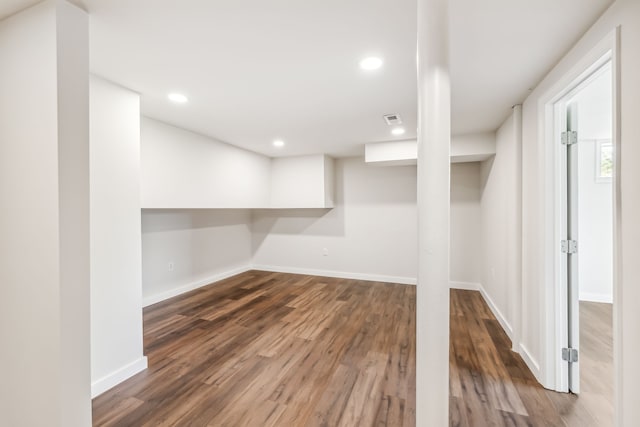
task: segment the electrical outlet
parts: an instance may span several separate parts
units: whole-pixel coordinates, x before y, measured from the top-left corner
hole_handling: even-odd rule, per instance
[[[323,248],[322,253],[323,256],[328,256],[329,254],[328,248]]]
[[[174,264],[173,262],[169,262],[168,265],[168,271],[173,271],[174,269]]]

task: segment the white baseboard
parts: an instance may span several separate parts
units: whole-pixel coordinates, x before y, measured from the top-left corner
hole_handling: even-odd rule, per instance
[[[520,343],[519,348],[519,353],[525,363],[534,375],[537,380],[542,384],[540,376],[540,367],[538,362],[532,356],[530,352],[524,344]]]
[[[146,307],[193,290],[236,275],[251,270],[251,265],[246,265],[234,269],[219,273],[213,276],[201,280],[177,287],[167,291],[157,294],[143,297],[142,306]]]
[[[296,274],[301,274],[319,276],[350,279],[381,282],[403,284],[412,285],[416,285],[417,281],[416,278],[395,276],[377,275],[357,273],[310,269],[293,267],[262,265],[253,265],[252,270],[260,270],[272,272],[278,272]]]
[[[497,307],[487,292],[481,284],[479,286],[479,290],[481,294],[485,300],[490,309],[501,325],[504,330],[507,334],[510,339],[513,340],[513,330],[506,318]]]
[[[91,386],[91,397],[94,398],[105,392],[136,374],[146,369],[148,365],[147,357],[143,356],[137,360],[93,382]]]
[[[450,284],[450,289],[469,290],[478,291],[480,288],[480,284],[478,283],[473,282],[451,281]]]
[[[601,294],[597,293],[579,292],[579,300],[582,301],[602,303],[613,303],[613,296],[610,294]]]
[[[505,317],[498,308],[482,285],[480,284],[478,289],[492,312],[508,336],[513,342],[513,329]],[[520,342],[520,343],[512,343],[512,350],[516,352],[520,355],[527,366],[531,371],[537,380],[541,383],[540,373],[541,373],[539,364],[524,344]]]

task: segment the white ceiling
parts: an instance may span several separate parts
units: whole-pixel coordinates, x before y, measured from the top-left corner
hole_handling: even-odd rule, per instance
[[[522,102],[530,92],[577,41],[614,0],[481,0],[450,0],[451,35],[452,123],[454,134],[496,130],[507,116],[511,107]]]
[[[39,3],[39,0],[2,0],[0,3],[0,20],[10,15],[28,7],[35,4]]]
[[[142,114],[271,156],[323,153],[339,156],[361,154],[365,143],[416,137],[416,0],[181,0],[75,0],[84,5],[91,15],[91,71],[142,94]],[[482,0],[451,0],[452,127],[455,134],[495,130],[507,116],[512,105],[522,102],[527,94],[613,0]],[[399,112],[408,132],[402,137],[393,137],[381,115]],[[358,60],[368,55],[380,55],[386,62],[381,70],[367,73],[358,68]],[[0,17],[35,2],[30,0],[0,0]],[[184,92],[191,101],[181,106],[170,103],[165,96],[172,91]],[[283,149],[275,149],[270,143],[277,137],[287,141]]]

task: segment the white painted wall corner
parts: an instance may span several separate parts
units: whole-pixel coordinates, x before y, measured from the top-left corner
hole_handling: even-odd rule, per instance
[[[481,294],[485,300],[490,309],[508,336],[512,341],[513,337],[513,330],[506,318],[498,308],[482,285],[481,283],[479,286],[479,290]]]
[[[215,282],[246,272],[252,269],[250,265],[247,264],[225,272],[219,273],[213,276],[180,286],[164,292],[149,296],[143,298],[143,308],[165,300],[185,293],[214,283]]]
[[[520,343],[518,347],[519,349],[519,353],[522,358],[527,366],[531,371],[535,377],[540,383],[544,385],[544,384],[541,380],[541,373],[539,364],[531,354],[531,353],[523,343]]]
[[[613,295],[611,294],[592,293],[586,292],[580,292],[579,297],[580,301],[594,302],[599,303],[609,303],[609,304],[613,303]]]
[[[260,270],[272,272],[278,272],[296,274],[312,275],[317,276],[349,279],[380,282],[413,285],[417,285],[417,279],[412,277],[390,276],[336,271],[311,269],[293,267],[264,265],[253,265],[251,269],[256,270]]]
[[[450,288],[453,289],[464,290],[468,290],[479,291],[481,286],[480,283],[472,282],[455,281],[451,281],[450,284]]]
[[[93,382],[91,386],[91,397],[94,398],[107,391],[122,382],[148,368],[148,361],[146,356],[143,356],[127,365]]]

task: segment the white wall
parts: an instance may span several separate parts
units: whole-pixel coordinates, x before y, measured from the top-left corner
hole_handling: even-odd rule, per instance
[[[0,327],[2,382],[0,389],[0,426],[88,426],[91,422],[90,389],[89,309],[89,164],[88,19],[86,13],[67,3],[48,1],[0,21],[0,198],[2,205],[0,212]]]
[[[519,256],[520,236],[514,229],[517,225],[517,216],[519,212],[520,192],[517,186],[519,179],[519,139],[517,134],[520,130],[517,113],[513,112],[496,133],[496,156],[482,163],[482,179],[481,214],[482,246],[479,253],[482,258],[482,292],[489,305],[509,336],[514,339],[514,324],[519,313],[512,303],[514,294],[520,285]]]
[[[221,209],[179,210],[144,209],[142,215],[143,305],[151,304],[253,267],[283,271],[299,272],[415,283],[416,275],[416,171],[414,166],[384,168],[365,165],[362,158],[336,159],[336,207],[332,209],[290,209],[246,210]],[[453,165],[452,169],[451,218],[452,225],[451,276],[454,286],[475,287],[480,281],[479,249],[480,233],[477,223],[480,213],[480,168],[478,163]],[[329,255],[323,255],[325,247]]]
[[[612,207],[613,197],[611,181],[596,181],[596,158],[597,140],[612,140],[612,95],[611,82],[612,74],[610,68],[580,92],[574,99],[578,106],[578,132],[580,141],[578,146],[579,170],[578,201],[579,205],[578,232],[578,241],[579,249],[578,264],[579,290],[580,300],[611,303],[613,299],[613,211]]]
[[[579,251],[578,260],[579,300],[611,303],[613,299],[613,237],[612,182],[597,182],[595,178],[596,148],[596,140],[586,139],[581,139],[579,143],[579,179],[578,201],[579,205],[578,232],[578,245]]]
[[[141,172],[142,208],[251,208],[261,206],[268,206],[269,194],[270,159],[265,156],[232,146],[167,124],[143,117],[141,123]]]
[[[611,139],[613,130],[612,125],[612,109],[613,105],[611,81],[612,81],[612,66],[607,66],[597,75],[598,76],[571,99],[578,104],[578,130],[580,139]]]
[[[621,333],[614,341],[615,347],[618,418],[617,423],[622,426],[635,426],[640,424],[640,407],[636,401],[636,387],[640,380],[640,367],[635,361],[640,350],[640,335],[637,330],[640,319],[637,303],[640,299],[640,262],[640,195],[637,184],[640,180],[640,143],[640,88],[640,51],[638,44],[640,37],[640,3],[636,0],[617,0],[548,75],[527,99],[523,107],[524,120],[523,125],[523,229],[523,298],[527,303],[523,308],[523,339],[536,363],[544,365],[542,340],[547,313],[543,304],[546,282],[544,256],[545,252],[546,206],[546,173],[543,169],[545,149],[540,126],[543,100],[554,90],[559,90],[568,82],[563,82],[563,76],[580,65],[581,59],[602,40],[619,26],[620,36],[620,50],[619,63],[620,83],[618,102],[620,121],[619,180],[621,203],[616,206],[616,219],[620,227],[617,232],[618,239],[616,273],[619,285],[614,314],[614,325],[620,325]],[[541,378],[544,384],[548,378]]]
[[[268,206],[255,206],[258,207],[285,208],[318,208],[333,207],[334,189],[334,174],[333,159],[324,155],[300,156],[276,158],[271,159],[270,180],[270,200]]]
[[[477,288],[481,281],[481,229],[478,222],[481,217],[481,170],[479,161],[470,163],[457,163],[451,165],[451,199],[450,214],[451,218],[450,261],[450,276],[453,287],[462,288]]]
[[[90,142],[91,236],[91,371],[93,396],[97,395],[146,367],[146,360],[143,356],[142,315],[141,225],[140,202],[140,98],[138,94],[96,77],[91,77],[90,121],[91,125]]]
[[[416,168],[411,166],[387,168],[367,166],[362,158],[336,159],[336,205],[334,209],[284,210],[267,210],[255,211],[253,215],[253,262],[257,268],[276,269],[282,271],[300,271],[363,277],[402,282],[415,282],[417,262],[416,255]],[[326,247],[328,255],[322,255]]]
[[[251,219],[249,210],[144,210],[142,216],[142,253],[144,305],[154,303],[197,287],[249,269],[251,262],[251,234],[250,227]]]

